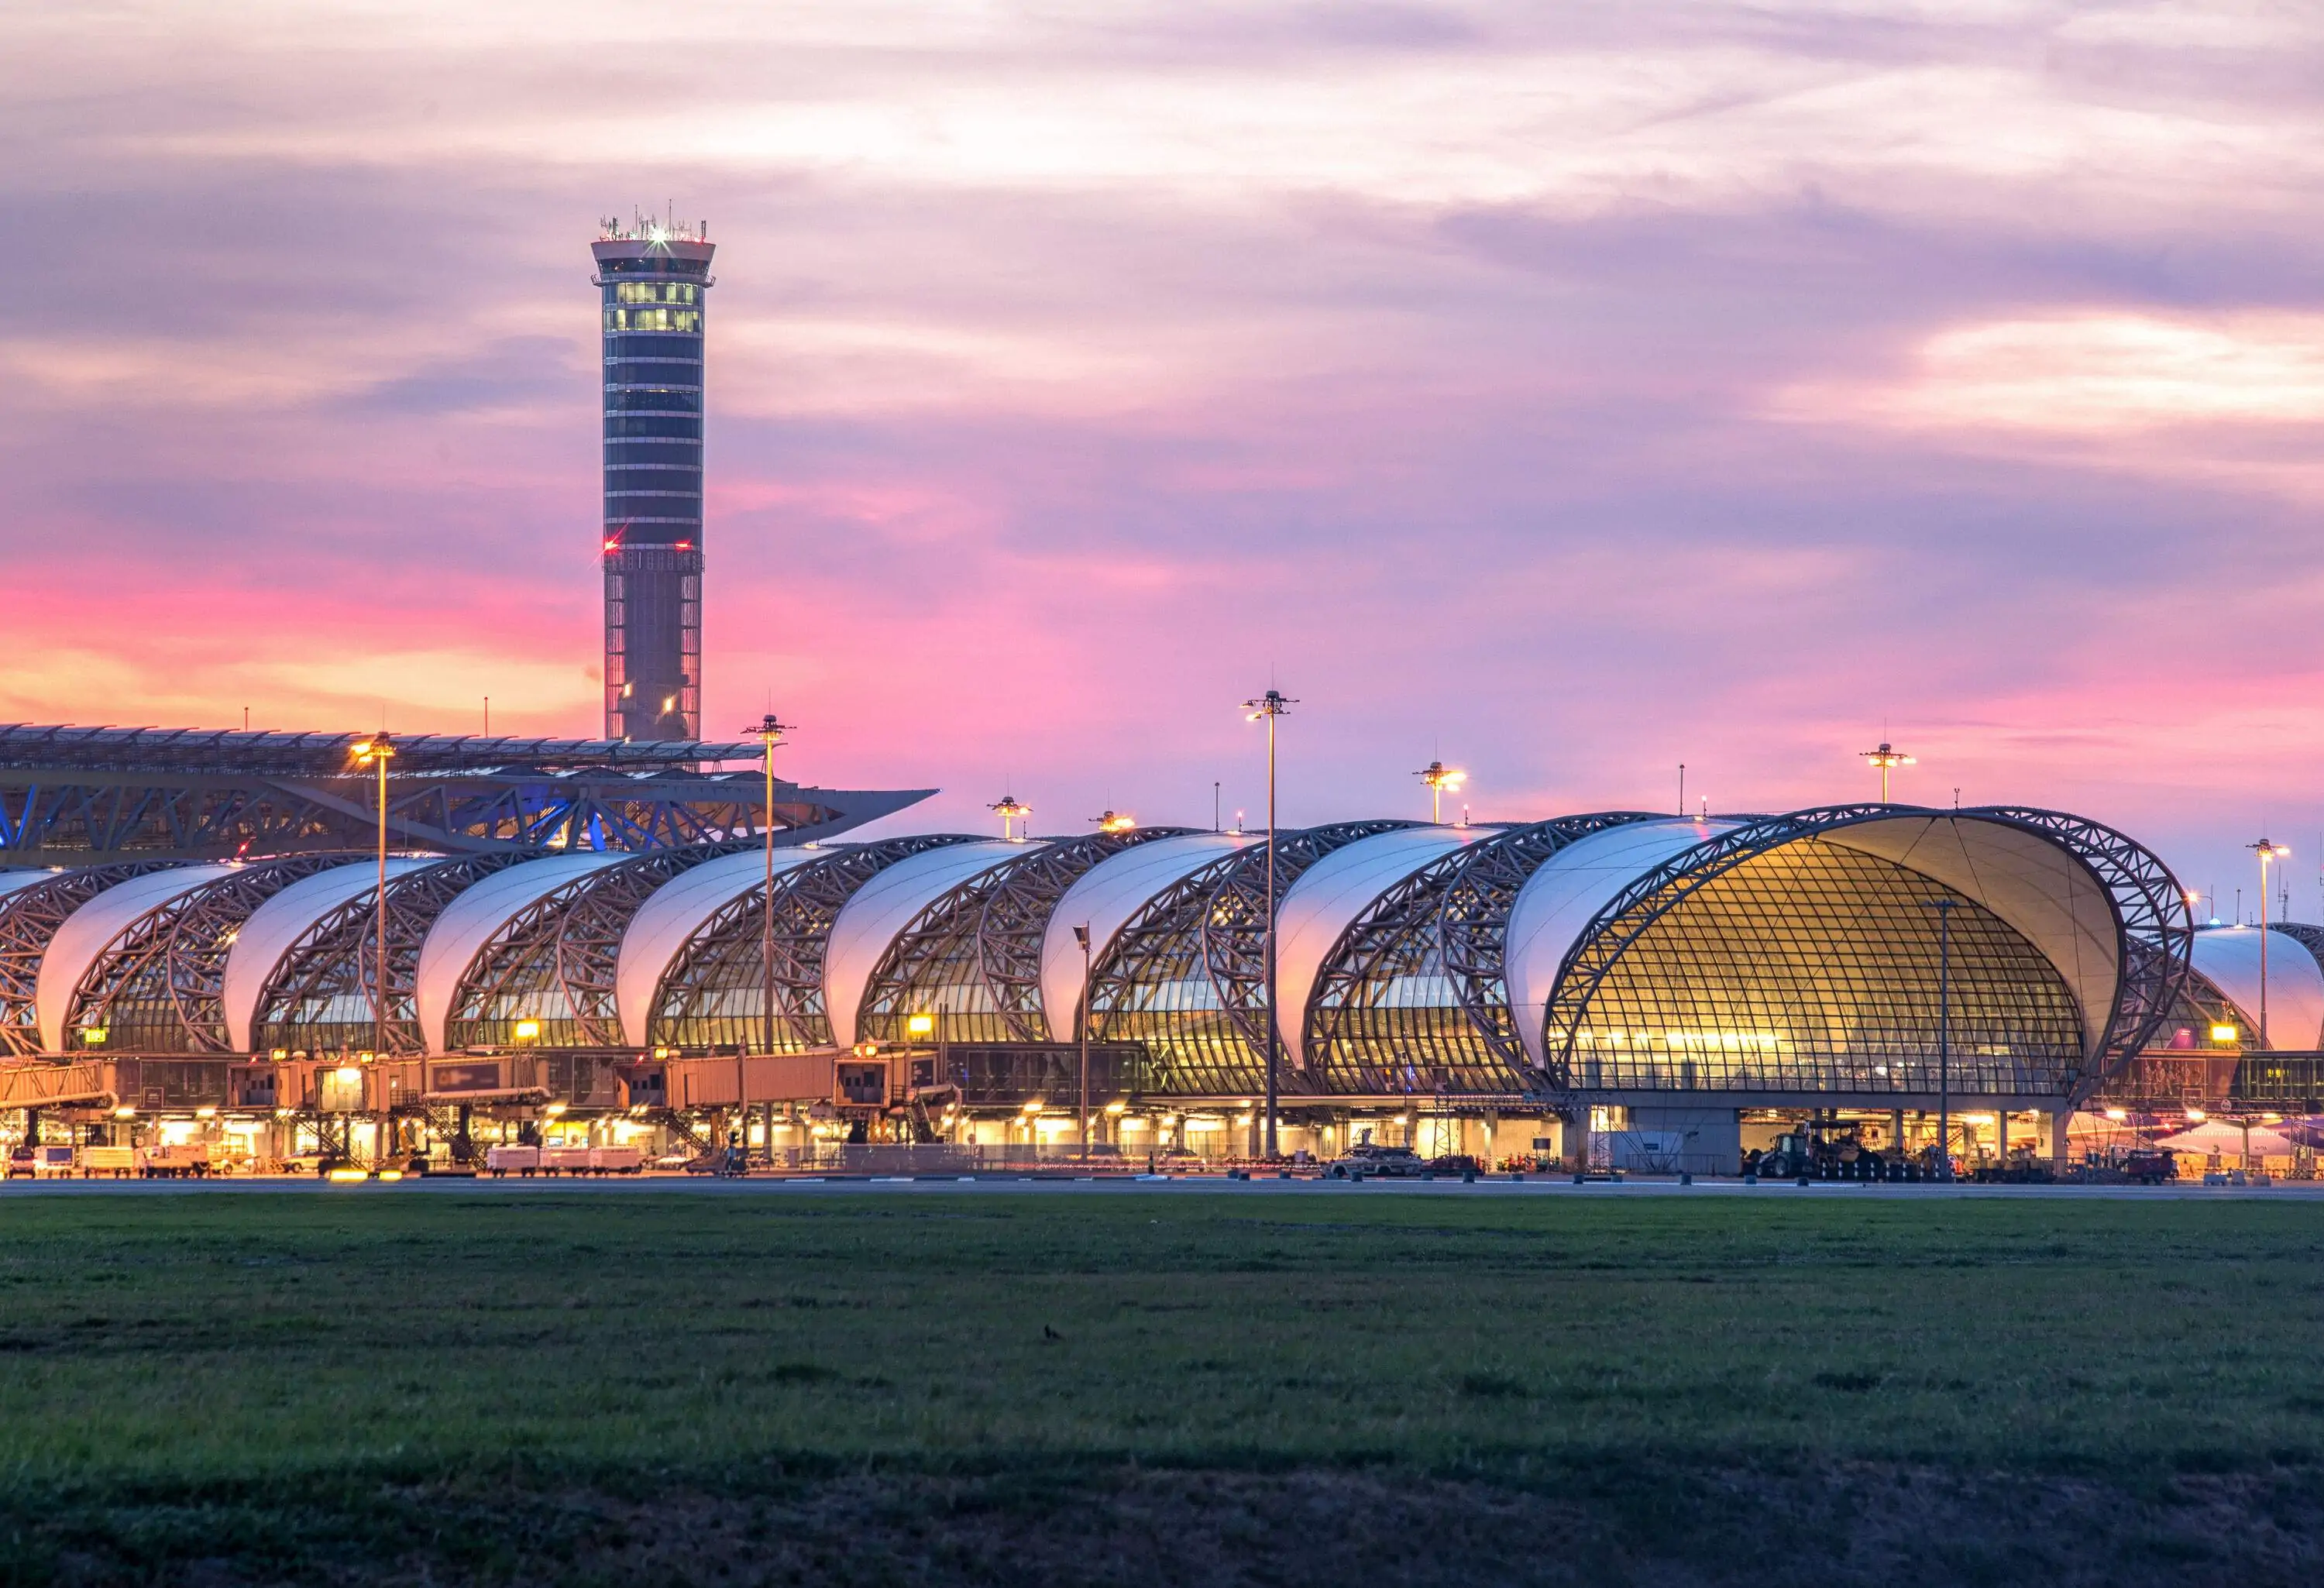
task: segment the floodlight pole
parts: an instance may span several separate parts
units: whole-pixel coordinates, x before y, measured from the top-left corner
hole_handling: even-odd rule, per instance
[[[1084,955],[1084,973],[1082,983],[1076,1030],[1079,1048],[1079,1094],[1081,1159],[1085,1166],[1089,1160],[1089,1136],[1091,1126],[1089,1102],[1089,1026],[1093,962],[1090,922],[1074,926],[1074,934]]]
[[[374,1063],[383,1063],[388,1056],[387,927],[387,846],[388,841],[387,766],[397,749],[385,729],[351,746],[355,766],[371,765],[375,769],[377,824],[376,870],[374,898]],[[380,1140],[383,1153],[392,1129],[392,1107]],[[386,1085],[383,1071],[382,1089],[384,1094]]]
[[[375,1024],[374,1057],[383,1061],[388,1053],[387,933],[387,870],[388,846],[387,768],[397,749],[384,729],[354,748],[358,765],[368,762],[375,769],[376,798],[376,871],[374,901],[374,945],[375,959],[374,996]]]
[[[2259,1044],[2264,1052],[2270,1048],[2268,1033],[2268,919],[2267,913],[2268,866],[2271,860],[2290,854],[2290,848],[2264,837],[2246,846],[2257,854],[2260,869],[2259,1006],[2258,1010]]]
[[[376,763],[377,832],[374,925],[376,965],[374,994],[375,1030],[375,1052],[383,1062],[388,1050],[387,1033],[387,922],[386,901],[387,871],[387,764],[392,751],[375,739],[373,751]]]
[[[762,817],[764,865],[761,924],[763,1019],[762,1023],[762,1053],[774,1053],[776,1013],[774,859],[774,752],[790,725],[782,725],[774,714],[767,713],[758,724],[744,730],[761,741],[765,805]],[[748,1103],[746,1066],[738,1059],[736,1113],[742,1131],[742,1148],[747,1159]],[[767,1148],[771,1163],[770,1131]]]
[[[1459,789],[1465,780],[1466,772],[1446,767],[1440,760],[1436,760],[1415,773],[1429,788],[1432,800],[1432,824],[1442,825],[1441,803],[1443,791],[1447,788]]]
[[[1875,751],[1859,752],[1860,758],[1879,771],[1881,789],[1880,801],[1883,805],[1890,803],[1890,776],[1894,768],[1915,764],[1915,758],[1896,749],[1885,739]]]
[[[1940,919],[1939,1053],[1940,1109],[1940,1181],[1952,1180],[1950,1138],[1949,1016],[1949,948],[1950,914],[1959,907],[1959,900],[1947,897],[1932,902]]]
[[[1279,1049],[1276,981],[1277,937],[1276,904],[1277,875],[1277,719],[1296,703],[1271,687],[1263,696],[1245,702],[1251,721],[1265,719],[1268,732],[1268,830],[1266,872],[1266,909],[1263,965],[1266,1021],[1264,1157],[1270,1159],[1277,1157]]]

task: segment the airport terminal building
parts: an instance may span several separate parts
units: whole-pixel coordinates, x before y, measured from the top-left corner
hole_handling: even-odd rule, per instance
[[[337,1107],[381,1153],[551,1117],[559,1129],[715,1140],[737,1127],[766,1151],[836,1140],[1004,1145],[1232,1157],[1250,1150],[1274,1035],[1285,1149],[1335,1153],[1366,1136],[1486,1158],[1571,1148],[1582,1131],[1730,1173],[1753,1119],[1801,1112],[1884,1115],[1902,1142],[1937,1108],[2061,1120],[2151,1051],[2250,1048],[2257,1032],[2255,929],[2197,932],[2178,884],[2153,854],[2100,824],[2050,811],[1868,805],[1702,820],[1623,810],[1504,825],[1358,820],[1278,833],[1271,985],[1263,835],[1158,827],[1031,839],[940,833],[856,842],[845,833],[920,796],[779,789],[774,811],[755,797],[759,774],[699,771],[757,747],[411,740],[397,771],[385,862],[362,839],[364,785],[340,742],[1,729],[0,1016],[18,1090],[4,1102],[238,1120],[275,1149]],[[102,780],[115,786],[240,776],[253,784],[206,833],[104,825],[65,820],[64,781]],[[2324,1021],[2324,978],[2306,928],[2273,933],[2272,1047],[2313,1049]]]

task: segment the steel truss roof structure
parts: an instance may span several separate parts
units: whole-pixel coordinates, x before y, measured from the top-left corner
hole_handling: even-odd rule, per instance
[[[376,934],[377,891],[375,887],[328,910],[304,930],[282,956],[260,995],[253,1025],[253,1048],[259,1052],[358,1052],[376,1049],[375,990],[381,982]],[[386,893],[387,1054],[414,1056],[426,1049],[418,1015],[419,962],[427,937],[444,910],[471,884],[522,860],[520,854],[494,854],[440,861],[389,879]]]
[[[1268,999],[1265,980],[1267,845],[1261,842],[1213,863],[1156,895],[1118,934],[1105,956],[1093,969],[1088,1004],[1093,1040],[1144,1042],[1152,1054],[1157,1089],[1209,1095],[1234,1095],[1263,1089]],[[1339,847],[1418,823],[1371,819],[1278,833],[1275,843],[1277,904],[1307,868]]]
[[[2262,1045],[2259,930],[2251,927],[2209,925],[2195,931],[2190,974],[2163,1024],[2173,1028],[2165,1046],[2179,1049],[2216,1048],[2211,1032],[2227,1027],[2237,1049]],[[2324,1043],[2324,928],[2302,923],[2271,922],[2265,932],[2275,955],[2269,981],[2270,1018],[2266,1022],[2264,1048],[2311,1052]]]
[[[2094,1029],[2078,1031],[2070,1051],[2043,1055],[2037,1076],[2016,1076],[1987,1090],[2083,1097],[2148,1042],[2177,998],[2188,972],[2194,928],[2183,892],[2160,859],[2118,833],[2080,817],[2038,809],[1986,807],[1960,811],[1874,804],[1826,808],[1745,821],[1702,842],[1636,879],[1599,911],[1583,940],[1566,959],[1545,1012],[1545,1082],[1560,1093],[1592,1089],[1575,1062],[1588,1011],[1617,967],[1653,930],[1741,866],[1796,842],[1831,838],[1858,826],[1911,818],[1989,823],[2024,830],[2067,851],[2090,872],[2107,897],[2119,974],[2113,997]],[[1917,1012],[1917,1067],[1896,1066],[1887,1076],[1854,1076],[1840,1091],[1932,1094],[1935,1000]],[[1964,956],[1983,946],[1988,962],[2015,952],[2015,933],[1993,912],[1921,875],[1931,906],[1940,895],[1983,932],[1964,938]],[[1891,977],[1928,973],[1939,935],[1932,908],[1917,913],[1910,961],[1892,956],[1881,968]],[[2041,1020],[2051,989],[2020,979],[2004,992],[2016,1000],[1998,1019],[2030,1026]],[[1824,1087],[1796,1076],[1779,1078],[1770,1091],[1814,1091]],[[1974,1055],[1964,1043],[1962,1091],[1975,1091]]]
[[[1326,959],[1309,1008],[1300,1017],[1324,1090],[1380,1094],[1402,1093],[1507,1095],[1535,1087],[1508,1004],[1504,965],[1505,929],[1516,895],[1545,861],[1569,845],[1609,827],[1656,818],[1649,812],[1609,812],[1554,819],[1508,829],[1439,859],[1381,895],[1352,924]]]
[[[179,859],[233,859],[364,849],[378,828],[374,780],[352,762],[365,735],[61,727],[0,725],[0,865],[88,864],[165,854]],[[835,835],[908,807],[933,790],[834,791],[778,781],[770,814],[759,771],[703,770],[757,754],[755,744],[720,743],[634,744],[623,742],[416,735],[398,739],[388,780],[390,842],[394,847],[446,854],[539,853],[587,849],[635,851],[717,842],[761,832],[769,821],[795,838]]]
[[[344,854],[300,856],[236,867],[231,874],[174,897],[142,914],[110,942],[73,992],[65,1023],[69,1030],[103,1029],[107,1048],[142,1053],[227,1053],[233,1051],[222,998],[227,959],[244,922],[266,900],[303,878],[363,859]]]
[[[895,937],[870,978],[857,1020],[859,1037],[886,1042],[903,1041],[911,1014],[927,1011],[934,1017],[939,1039],[959,1042],[1042,1042],[1050,1038],[1040,987],[1044,946],[1052,911],[1074,883],[1102,861],[1139,845],[1186,833],[1185,828],[1154,827],[1047,842],[1021,857],[982,872],[924,909]]]
[[[974,841],[966,835],[924,835],[836,848],[831,854],[777,875],[773,897],[777,1051],[801,1051],[832,1044],[832,1027],[825,999],[825,962],[831,928],[859,888],[889,867],[927,850]],[[762,880],[719,909],[659,978],[648,1023],[651,1045],[683,1049],[761,1048],[765,1021],[764,922],[768,895]]]
[[[11,1055],[28,1056],[42,1051],[37,1001],[40,971],[53,935],[72,913],[115,884],[171,866],[172,862],[159,859],[75,869],[0,898],[0,1042]]]
[[[771,894],[749,837],[637,854],[397,856],[387,891],[388,956],[378,965],[368,856],[333,854],[189,868],[173,890],[151,860],[0,879],[0,1041],[20,1055],[97,1028],[115,1053],[226,1053],[244,1029],[252,1050],[322,1054],[374,1048],[374,988],[387,986],[392,1054],[532,1044],[548,1052],[733,1053],[767,1048],[768,926],[772,925],[775,1051],[831,1049],[837,1024],[882,1046],[915,1040],[910,1017],[927,1013],[964,1075],[982,1048],[1018,1056],[976,1074],[1048,1074],[1077,1033],[1078,1003],[1112,1074],[1153,1096],[1233,1101],[1260,1090],[1266,1043],[1266,843],[1245,836],[1148,829],[1024,843],[943,834],[780,849]],[[1492,828],[1363,820],[1277,835],[1277,928],[1296,950],[1275,972],[1288,1109],[1414,1096],[1473,1108],[1534,1100],[1918,1103],[1933,1088],[1940,1020],[1959,1094],[2078,1100],[2190,1010],[2248,1008],[2237,969],[2255,935],[2222,931],[2202,960],[2182,894],[2161,861],[2118,832],[2043,809],[1856,805],[1703,820],[1619,810]],[[2324,932],[2284,929],[2274,1017],[2288,1029],[2324,1022]],[[1088,983],[1067,926],[1092,927]]]
[[[613,1048],[622,1045],[622,1028],[615,1002],[618,964],[623,933],[644,900],[673,877],[723,854],[754,851],[759,844],[747,838],[723,845],[659,850],[574,879],[521,909],[496,931],[470,964],[449,1016],[449,1047],[512,1045],[520,1019],[534,1023],[531,1039],[550,1048]]]

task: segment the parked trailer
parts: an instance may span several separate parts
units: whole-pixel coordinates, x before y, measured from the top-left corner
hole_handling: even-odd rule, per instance
[[[548,1175],[562,1174],[575,1176],[641,1173],[644,1163],[642,1151],[635,1148],[573,1146],[545,1149],[541,1170]]]
[[[137,1172],[140,1167],[138,1149],[128,1146],[89,1146],[82,1149],[80,1154],[80,1168],[84,1179],[108,1174],[117,1178],[126,1178]]]
[[[503,1177],[512,1169],[526,1178],[534,1176],[540,1168],[541,1149],[537,1146],[503,1144],[489,1147],[486,1155],[485,1168],[493,1178]]]

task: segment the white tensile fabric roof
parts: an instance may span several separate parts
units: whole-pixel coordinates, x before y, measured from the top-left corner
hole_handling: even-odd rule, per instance
[[[767,854],[761,849],[724,855],[688,869],[657,889],[635,912],[621,940],[616,974],[616,1000],[625,1041],[643,1048],[663,977],[708,921],[724,907],[762,883],[767,872]],[[772,860],[776,874],[842,851],[791,845],[776,847]]]
[[[43,1048],[51,1053],[65,1052],[65,1030],[75,992],[107,944],[143,915],[207,883],[232,874],[237,868],[226,863],[187,865],[131,878],[98,894],[68,916],[51,937],[42,958],[36,983],[35,1004]]]
[[[1082,989],[1084,957],[1072,928],[1087,924],[1091,934],[1091,965],[1101,962],[1120,930],[1155,897],[1207,864],[1259,840],[1250,835],[1204,832],[1150,840],[1109,856],[1075,881],[1053,909],[1042,945],[1040,980],[1045,1019],[1052,1041],[1073,1041]]]
[[[1590,835],[1556,852],[1530,877],[1511,905],[1504,949],[1506,985],[1512,1014],[1528,1055],[1536,1067],[1545,1067],[1544,1034],[1546,1007],[1563,965],[1595,914],[1639,876],[1730,826],[1734,822],[1700,822],[1675,817],[1628,824]]]
[[[1880,856],[1921,872],[1990,910],[2030,941],[2063,976],[2081,1014],[2086,1056],[2094,1058],[2120,987],[2116,918],[2111,898],[2089,865],[2059,843],[2023,827],[1968,814],[1901,817],[1852,825],[1824,835],[1821,840]]]
[[[253,1050],[254,1018],[263,997],[292,945],[324,916],[374,889],[378,872],[375,860],[364,860],[322,871],[288,885],[260,905],[241,927],[227,959],[220,992],[230,1047],[240,1053]],[[387,870],[391,880],[442,859],[438,856],[390,855]]]
[[[994,867],[1038,852],[1047,845],[1038,841],[1007,841],[995,839],[953,845],[913,854],[883,870],[861,886],[842,909],[831,928],[825,961],[825,1003],[837,1046],[853,1046],[862,1000],[872,974],[892,942],[915,916],[954,888]]]
[[[484,945],[516,915],[567,882],[632,857],[622,853],[590,852],[521,862],[483,877],[456,896],[438,917],[422,943],[418,961],[416,999],[421,1037],[429,1054],[446,1052],[449,1014],[463,979]]]
[[[1497,828],[1425,826],[1386,831],[1336,848],[1309,866],[1290,887],[1277,906],[1275,1015],[1284,1048],[1294,1066],[1305,1068],[1305,1013],[1325,960],[1346,929],[1382,894],[1437,859],[1479,839],[1496,836]]]
[[[2271,929],[2267,933],[2267,1047],[2272,1049],[2312,1050],[2324,1045],[2324,973],[2310,952],[2294,937]],[[2261,928],[2250,925],[2200,928],[2194,935],[2191,955],[2193,969],[2237,1007],[2244,1029],[2237,1033],[2246,1047],[2259,1046]]]

